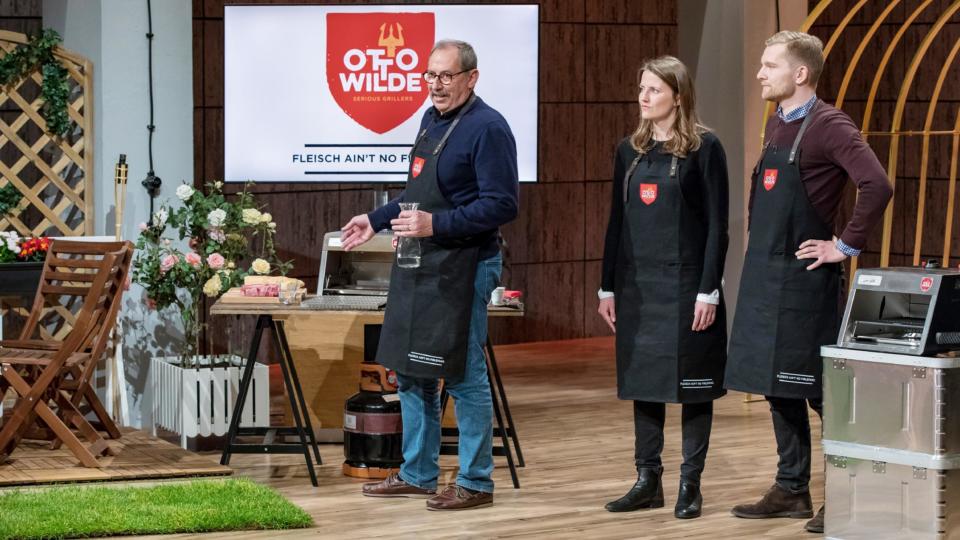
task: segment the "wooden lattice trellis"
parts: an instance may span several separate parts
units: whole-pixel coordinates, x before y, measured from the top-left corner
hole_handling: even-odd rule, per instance
[[[0,88],[0,187],[11,183],[24,195],[20,203],[5,219],[0,219],[0,230],[14,230],[23,236],[76,236],[92,234],[94,222],[92,124],[92,62],[81,56],[57,47],[53,54],[67,71],[69,94],[67,111],[72,123],[67,134],[60,139],[47,133],[47,125],[40,112],[44,102],[41,96],[42,77],[38,69],[16,84]],[[73,326],[75,305],[56,305],[46,310],[38,328],[43,339],[62,339]],[[29,41],[27,35],[0,30],[0,57]],[[0,310],[6,314],[15,314],[14,319],[24,319],[29,313],[29,305]]]
[[[81,56],[58,47],[53,54],[67,70],[69,87],[68,114],[73,123],[67,135],[62,138],[56,138],[47,133],[46,124],[39,111],[44,103],[40,91],[42,80],[39,71],[35,71],[15,85],[0,89],[0,187],[9,183],[17,187],[25,197],[7,219],[0,219],[0,230],[14,229],[22,235],[74,236],[93,234],[92,62]],[[0,57],[29,40],[24,34],[0,30]]]

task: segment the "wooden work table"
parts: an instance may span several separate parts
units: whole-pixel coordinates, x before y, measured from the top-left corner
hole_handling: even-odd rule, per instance
[[[211,308],[210,315],[269,316],[274,322],[281,322],[291,357],[300,381],[310,423],[320,442],[342,442],[343,413],[345,400],[358,391],[360,364],[363,360],[364,336],[364,324],[382,324],[384,311],[351,311],[310,309],[297,305],[225,303],[219,300]],[[525,314],[522,308],[491,306],[488,311],[490,317],[521,317]],[[271,361],[275,353],[271,349]]]
[[[342,441],[344,402],[359,389],[359,365],[363,361],[364,325],[382,324],[384,311],[351,311],[311,309],[300,305],[226,303],[219,299],[211,308],[210,315],[256,316],[257,320],[224,448],[220,463],[228,466],[233,453],[291,453],[304,455],[312,485],[318,486],[313,463],[321,464],[316,439],[331,442]],[[271,353],[280,364],[294,425],[264,428],[239,427],[240,414],[252,380],[253,366],[259,353],[264,331],[269,328],[274,346]],[[491,390],[498,422],[503,454],[507,456],[515,488],[520,486],[508,444],[508,437],[512,437],[522,466],[522,457],[493,354],[489,337],[486,344],[488,361],[495,373],[487,373],[491,378]],[[514,317],[523,316],[523,308],[489,307],[489,316]],[[256,443],[240,443],[237,437],[262,436],[264,441]],[[502,402],[505,418],[501,418],[497,394]],[[288,442],[291,436],[296,437],[295,442]]]

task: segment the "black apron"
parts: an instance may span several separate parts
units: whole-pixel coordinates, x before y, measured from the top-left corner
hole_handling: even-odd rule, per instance
[[[822,104],[818,101],[814,109],[806,116],[791,149],[766,146],[753,172],[754,194],[750,231],[732,332],[726,379],[726,388],[763,395],[789,398],[816,399],[822,396],[820,346],[836,342],[839,325],[838,301],[842,271],[841,263],[825,264],[810,272],[806,268],[814,259],[797,260],[795,253],[806,239],[833,240],[832,228],[823,221],[809,201],[800,173],[798,149],[805,131]]]
[[[442,241],[430,237],[421,239],[421,260],[418,268],[400,268],[394,259],[391,274],[387,305],[377,353],[378,363],[405,375],[424,378],[457,378],[463,374],[466,360],[476,272],[480,250],[478,242],[467,239]],[[411,165],[404,196],[404,202],[418,202],[420,210],[432,213],[454,209],[438,187],[437,164],[447,139],[476,100],[475,94],[456,116],[440,141],[425,137],[431,126],[421,132],[411,152]]]
[[[670,162],[649,159],[642,154],[633,161],[624,179],[624,215],[615,278],[617,380],[619,399],[687,403],[709,401],[722,396],[726,345],[725,309],[722,301],[717,307],[716,321],[703,332],[692,332],[695,304],[702,275],[706,228],[684,199],[678,179],[678,159],[673,155]]]

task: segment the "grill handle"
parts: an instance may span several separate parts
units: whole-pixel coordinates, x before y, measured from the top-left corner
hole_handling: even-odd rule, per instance
[[[939,345],[960,345],[960,332],[956,331],[951,332],[936,332],[936,343]]]

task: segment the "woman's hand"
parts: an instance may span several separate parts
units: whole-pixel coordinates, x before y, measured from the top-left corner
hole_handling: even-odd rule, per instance
[[[714,323],[716,315],[716,305],[705,302],[698,301],[695,303],[694,316],[692,327],[692,331],[702,331],[707,329]]]
[[[616,333],[615,322],[616,322],[615,305],[615,297],[600,299],[598,311],[600,315],[614,333]]]

